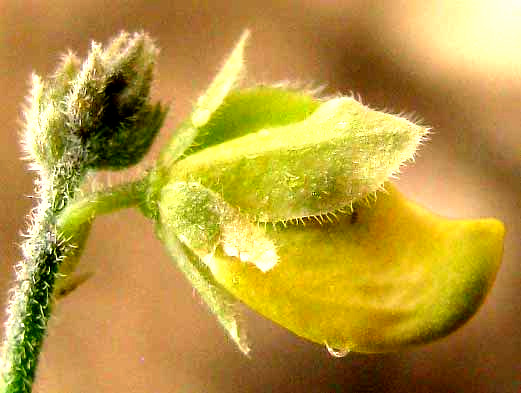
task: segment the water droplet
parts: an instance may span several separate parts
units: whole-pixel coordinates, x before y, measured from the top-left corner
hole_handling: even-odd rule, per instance
[[[327,344],[326,343],[326,348],[329,353],[332,357],[338,358],[342,358],[346,356],[347,356],[350,351],[349,349],[339,349],[331,347]]]

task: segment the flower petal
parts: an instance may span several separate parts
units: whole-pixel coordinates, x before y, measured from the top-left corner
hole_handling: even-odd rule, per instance
[[[474,314],[492,284],[502,256],[504,228],[499,221],[492,219],[468,220],[451,220],[438,217],[407,200],[388,184],[389,194],[380,192],[376,201],[369,206],[357,204],[352,215],[340,215],[337,222],[324,224],[310,222],[305,225],[289,225],[285,228],[267,229],[267,234],[277,247],[280,262],[271,270],[264,273],[219,251],[215,253],[214,277],[235,296],[260,313],[302,337],[330,347],[361,352],[382,352],[396,350],[406,346],[428,342],[446,335],[458,327]]]

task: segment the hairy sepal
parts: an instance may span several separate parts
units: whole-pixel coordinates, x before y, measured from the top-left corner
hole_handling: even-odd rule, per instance
[[[160,218],[162,226],[166,227],[207,264],[212,270],[213,262],[213,256],[219,246],[226,255],[237,258],[244,263],[251,263],[264,273],[276,265],[278,258],[276,249],[272,241],[265,236],[263,228],[251,222],[236,209],[223,200],[220,195],[204,187],[198,183],[171,182],[162,191],[160,203]]]
[[[252,220],[262,222],[278,222],[323,215],[344,208],[378,190],[389,177],[397,172],[402,164],[413,157],[415,152],[428,130],[400,117],[372,110],[351,98],[343,97],[330,100],[324,103],[303,121],[275,128],[265,128],[202,150],[185,158],[172,167],[170,175],[173,179],[196,181],[220,194],[225,201],[238,208]]]
[[[163,149],[158,160],[158,167],[162,169],[168,168],[186,152],[193,144],[202,127],[204,127],[215,112],[221,105],[232,89],[236,87],[244,71],[244,49],[250,33],[247,29],[243,34],[204,94],[200,96],[189,118],[180,126],[170,144]]]
[[[179,268],[191,284],[197,291],[210,310],[217,318],[225,330],[241,352],[247,356],[250,351],[246,334],[240,321],[237,310],[237,300],[215,280],[208,266],[191,250],[177,238],[177,234],[172,231],[172,227],[167,223],[160,222],[157,226],[157,232],[159,237],[165,245],[169,253]]]
[[[31,168],[44,173],[49,171],[62,156],[66,148],[74,145],[75,141],[71,141],[67,124],[67,120],[64,114],[65,110],[64,99],[72,88],[72,84],[80,68],[80,62],[72,52],[62,57],[60,64],[49,80],[45,81],[37,75],[33,74],[31,91],[24,109],[25,125],[22,135],[22,142],[27,159],[31,162]],[[81,155],[81,147],[76,145],[77,149]]]
[[[219,72],[214,79],[205,93],[198,99],[191,117],[191,121],[195,127],[199,128],[205,125],[215,111],[221,104],[240,78],[244,68],[244,48],[250,33],[247,29],[242,35],[232,52]]]
[[[320,106],[321,101],[309,91],[294,89],[282,86],[257,86],[252,88],[239,89],[231,91],[208,121],[200,130],[193,144],[185,154],[188,155],[201,150],[263,129],[284,126],[305,120]]]

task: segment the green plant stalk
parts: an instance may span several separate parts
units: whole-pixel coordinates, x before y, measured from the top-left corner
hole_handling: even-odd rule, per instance
[[[53,304],[53,291],[63,261],[74,252],[76,246],[74,236],[82,225],[89,224],[97,215],[108,213],[122,208],[136,206],[142,201],[143,180],[120,185],[110,189],[88,195],[65,206],[66,200],[74,198],[73,192],[67,191],[75,188],[65,186],[59,190],[47,190],[41,197],[42,205],[51,199],[50,207],[35,218],[30,237],[24,245],[24,257],[17,274],[17,287],[13,294],[8,311],[9,317],[1,361],[3,380],[0,389],[1,393],[30,392],[34,378],[39,354],[41,350]],[[83,171],[79,170],[75,176],[68,176],[69,181],[74,180],[78,183]]]
[[[75,201],[65,208],[58,218],[57,223],[61,238],[70,238],[76,234],[81,226],[92,222],[97,216],[113,212],[117,210],[136,206],[141,208],[144,203],[144,195],[148,180],[146,177],[132,182],[125,183],[97,192],[89,194]]]
[[[3,381],[0,382],[0,391],[7,393],[30,392],[34,378],[39,354],[41,349],[52,307],[52,295],[55,281],[60,264],[68,250],[69,244],[60,237],[56,229],[56,221],[59,214],[72,198],[86,170],[80,163],[73,165],[69,162],[58,167],[47,179],[42,172],[38,183],[40,203],[32,218],[32,224],[23,247],[23,258],[17,269],[17,279],[7,311],[8,316],[5,339],[3,344],[0,363]]]
[[[38,202],[30,217],[30,227],[23,246],[23,258],[18,265],[16,281],[7,310],[6,336],[0,354],[0,392],[30,392],[54,300],[75,278],[56,281],[72,273],[88,234],[91,222],[95,215],[137,204],[143,183],[138,181],[77,200],[76,195],[88,170],[121,169],[139,162],[148,150],[166,115],[166,108],[150,102],[149,94],[154,64],[158,51],[153,41],[144,33],[129,34],[123,31],[104,48],[93,41],[89,54],[83,63],[72,53],[65,55],[53,75],[45,79],[33,74],[33,85],[24,110],[25,121],[22,137],[24,149],[31,168],[37,172],[36,186]]]

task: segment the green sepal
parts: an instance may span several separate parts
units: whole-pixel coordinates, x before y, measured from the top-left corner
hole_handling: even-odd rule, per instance
[[[192,146],[184,155],[188,155],[208,147],[222,143],[232,139],[238,138],[250,133],[254,133],[264,128],[273,128],[303,121],[317,109],[321,103],[311,92],[294,89],[283,86],[259,86],[250,88],[235,90],[230,93],[208,121],[200,130]]]
[[[228,94],[236,84],[241,76],[244,68],[244,50],[246,42],[250,34],[249,29],[244,32],[230,55],[219,72],[213,80],[206,92],[201,96],[198,99],[191,117],[191,122],[195,127],[200,128],[206,124],[212,115],[222,103]]]
[[[163,188],[159,204],[160,208],[160,221],[163,226],[168,226],[170,233],[174,234],[212,269],[213,255],[217,247],[221,247],[227,255],[236,256],[243,262],[253,264],[263,271],[269,270],[276,265],[278,258],[274,244],[264,235],[264,230],[256,224],[251,222],[237,209],[227,203],[218,193],[206,188],[198,183],[172,182]]]
[[[63,114],[66,109],[64,103],[73,86],[74,81],[80,69],[80,61],[71,51],[67,54],[62,56],[61,62],[52,76],[46,81],[41,81],[44,86],[43,96],[38,109],[39,113],[34,121],[38,122],[33,129],[39,129],[38,134],[33,136],[33,143],[39,145],[41,165],[50,169],[61,157],[69,142],[69,131],[66,118]],[[33,83],[37,83],[37,77],[33,77]]]
[[[213,114],[222,104],[230,92],[237,84],[242,74],[244,67],[244,51],[246,42],[249,36],[249,31],[245,31],[206,91],[198,100],[189,118],[181,124],[170,141],[161,151],[155,167],[148,176],[149,186],[146,206],[143,207],[143,211],[147,217],[157,219],[159,213],[157,203],[161,190],[169,181],[169,171],[173,164],[185,155],[194,144],[196,138]]]
[[[81,63],[80,59],[72,52],[69,51],[68,53],[63,55],[59,64],[56,70],[49,81],[49,86],[46,92],[46,99],[50,101],[60,102],[71,91],[75,79],[80,71]]]
[[[169,178],[197,182],[219,193],[225,200],[255,221],[266,222],[286,221],[314,216],[318,217],[345,207],[378,190],[389,177],[397,172],[402,164],[413,156],[428,129],[414,124],[406,119],[369,109],[352,98],[343,97],[330,100],[322,104],[305,120],[285,126],[263,129],[199,151],[176,163],[171,169]]]
[[[248,355],[250,349],[247,340],[246,334],[238,318],[238,314],[236,308],[237,304],[237,300],[213,278],[208,266],[203,263],[198,256],[194,254],[191,250],[180,242],[176,235],[168,224],[162,222],[157,225],[157,233],[160,238],[178,267],[196,290],[231,338],[243,354]]]
[[[176,132],[170,143],[163,149],[158,160],[158,167],[161,169],[169,168],[175,161],[179,159],[192,144],[199,133],[201,128],[206,124],[213,114],[221,105],[229,93],[236,85],[240,78],[244,68],[244,51],[246,42],[249,36],[249,32],[247,29],[242,35],[238,42],[220,70],[211,83],[206,91],[198,100],[188,120],[186,120]]]

